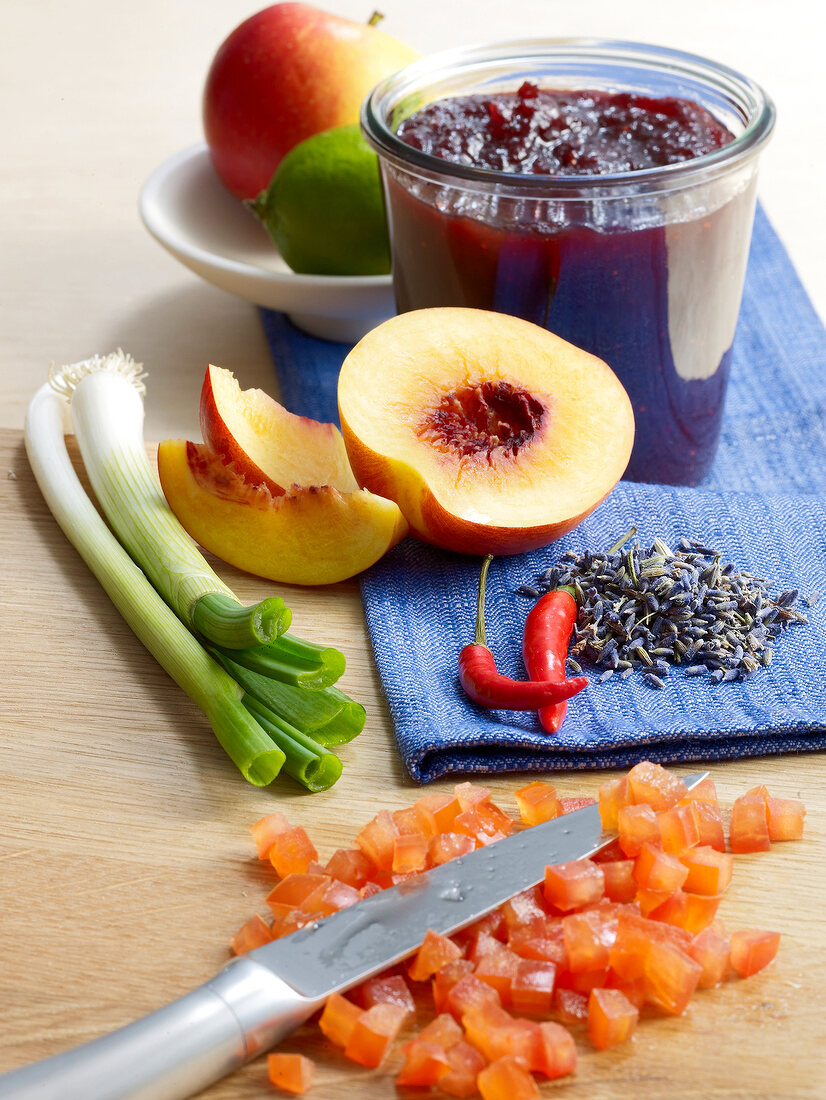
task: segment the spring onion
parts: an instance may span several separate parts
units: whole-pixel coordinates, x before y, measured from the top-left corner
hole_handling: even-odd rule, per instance
[[[65,402],[47,383],[37,391],[26,412],[25,441],[30,464],[44,497],[57,522],[101,584],[117,609],[143,644],[207,716],[219,742],[247,780],[260,787],[269,784],[278,774],[287,758],[243,705],[243,690],[205,650],[163,600],[108,529],[77,477],[65,444],[63,429]]]
[[[148,460],[143,439],[143,388],[141,366],[120,351],[53,372],[31,401],[26,420],[26,445],[34,475],[55,518],[141,641],[206,714],[220,743],[245,777],[256,785],[268,785],[282,769],[310,790],[327,790],[341,774],[341,761],[326,746],[346,743],[364,728],[364,709],[332,686],[344,670],[344,655],[337,650],[307,642],[288,633],[292,612],[275,596],[245,608],[209,565],[169,507]],[[68,407],[88,477],[111,531],[80,484],[66,449],[62,424]]]

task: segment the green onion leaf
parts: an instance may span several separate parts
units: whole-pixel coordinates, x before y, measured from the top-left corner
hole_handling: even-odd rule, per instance
[[[363,730],[366,719],[365,708],[334,686],[311,691],[264,676],[240,665],[228,655],[216,650],[214,654],[237,683],[250,695],[254,696],[270,710],[311,738],[319,745],[330,746],[348,743]]]
[[[243,702],[264,730],[285,754],[284,769],[290,776],[313,792],[329,789],[340,777],[342,770],[341,760],[335,754],[323,752],[315,742],[270,710],[252,695],[246,695]]]

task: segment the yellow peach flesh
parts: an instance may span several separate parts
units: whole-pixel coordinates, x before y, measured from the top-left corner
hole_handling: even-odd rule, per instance
[[[198,476],[189,457],[194,446],[183,440],[166,440],[158,446],[158,471],[165,496],[182,525],[201,546],[232,566],[271,580],[304,585],[330,584],[345,580],[368,568],[405,535],[408,527],[396,505],[363,489],[345,494],[330,486],[299,488],[271,499],[266,489],[250,489],[244,499],[233,499],[224,483],[210,489],[208,479]]]
[[[372,331],[348,354],[339,377],[339,403],[344,439],[358,483],[397,501],[417,537],[454,549],[500,553],[517,552],[550,542],[590,513],[612,489],[625,470],[633,440],[633,413],[624,389],[605,363],[532,324],[504,315],[459,308],[437,308],[402,314]],[[476,391],[485,384],[527,392],[543,411],[528,439],[514,451],[508,447],[480,448],[469,454],[426,428],[434,413],[452,395]]]

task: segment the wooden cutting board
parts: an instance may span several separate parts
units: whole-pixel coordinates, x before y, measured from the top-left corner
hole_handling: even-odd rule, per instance
[[[295,634],[342,648],[349,662],[341,686],[369,709],[366,730],[342,751],[345,773],[331,792],[307,796],[285,780],[261,791],[245,783],[221,751],[203,717],[132,636],[53,521],[30,474],[20,432],[0,431],[3,694],[0,727],[0,1072],[91,1039],[153,1010],[210,978],[227,960],[229,937],[255,911],[267,914],[264,899],[274,880],[254,857],[248,825],[276,807],[309,829],[324,860],[336,847],[352,845],[357,829],[379,809],[410,805],[421,792],[401,767],[372,659],[356,586],[347,583],[316,590],[271,585],[218,564],[217,569],[243,600],[253,600],[277,589],[293,609]],[[542,1086],[542,1094],[608,1100],[823,1098],[826,1094],[826,862],[826,757],[823,753],[712,764],[710,769],[724,804],[759,782],[779,796],[802,798],[808,807],[806,839],[736,861],[734,882],[719,911],[728,928],[763,927],[782,932],[780,956],[767,972],[696,996],[683,1019],[646,1018],[630,1045],[598,1054],[580,1034],[577,1076]],[[318,1059],[312,1098],[330,1100],[348,1092],[365,1098],[394,1098],[397,1055],[380,1071],[365,1071],[348,1063],[307,1025],[284,1045]],[[272,1096],[262,1059],[202,1094],[216,1100]],[[549,776],[562,794],[593,793],[610,772]],[[514,812],[513,794],[526,777],[506,776],[489,782],[500,805]],[[449,789],[454,781],[444,780],[429,789]]]

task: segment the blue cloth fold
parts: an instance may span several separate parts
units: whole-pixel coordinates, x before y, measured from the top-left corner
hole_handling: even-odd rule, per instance
[[[687,677],[680,667],[669,670],[663,690],[651,689],[638,675],[596,683],[600,670],[585,668],[591,682],[569,707],[564,727],[552,737],[542,731],[534,713],[484,711],[467,702],[456,681],[457,654],[473,638],[478,559],[442,552],[408,538],[361,577],[361,590],[369,633],[403,761],[413,779],[424,783],[444,774],[599,768],[630,765],[643,758],[669,763],[826,749],[826,332],[764,212],[758,206],[718,456],[709,475],[697,489],[621,482],[605,503],[566,538],[541,551],[495,560],[488,580],[488,642],[503,672],[521,678],[521,631],[531,601],[516,592],[569,550],[604,550],[634,524],[643,547],[658,536],[671,546],[687,535],[714,547],[739,567],[777,581],[777,588],[798,588],[808,623],[794,625],[780,635],[773,664],[743,680],[716,684]],[[348,346],[323,342],[297,331],[283,315],[261,310],[285,405],[297,413],[337,423],[336,380]]]

